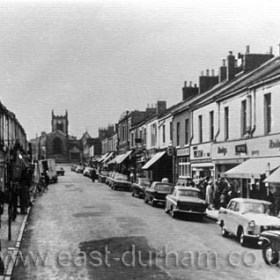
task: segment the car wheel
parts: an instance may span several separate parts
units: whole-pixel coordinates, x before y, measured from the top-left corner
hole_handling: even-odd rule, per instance
[[[228,235],[228,231],[225,230],[224,225],[221,227],[221,234],[223,237],[227,237]]]
[[[154,207],[158,204],[156,202],[153,198],[151,201],[151,206]]]
[[[274,265],[278,264],[279,260],[279,253],[272,248],[271,243],[270,245],[269,243],[264,246],[262,251],[263,257],[264,260],[266,264],[270,265]]]
[[[246,244],[246,239],[245,238],[243,229],[242,228],[239,230],[238,239],[239,237],[239,242],[241,246],[245,246]]]
[[[176,218],[176,214],[174,210],[173,211],[173,207],[171,207],[170,212],[170,214],[172,218]]]
[[[165,213],[167,213],[168,215],[169,211],[169,210],[167,206],[167,202],[165,205]]]
[[[144,203],[148,204],[148,200],[147,196],[144,196]]]

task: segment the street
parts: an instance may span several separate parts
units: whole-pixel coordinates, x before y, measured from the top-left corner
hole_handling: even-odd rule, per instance
[[[32,209],[23,239],[19,257],[13,273],[12,280],[37,279],[113,279],[222,279],[279,279],[280,267],[268,267],[263,261],[260,248],[244,248],[233,238],[222,238],[218,224],[206,217],[202,222],[192,219],[173,219],[165,213],[163,208],[146,205],[142,199],[135,198],[128,192],[111,190],[107,185],[92,181],[82,175],[70,171],[70,166],[62,166],[66,169],[65,176],[60,176],[57,184],[51,184],[46,192],[41,196],[37,198]]]

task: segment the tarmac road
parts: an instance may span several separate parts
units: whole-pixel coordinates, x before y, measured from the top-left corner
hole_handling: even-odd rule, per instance
[[[111,190],[107,185],[96,182],[94,183],[83,175],[71,172],[69,166],[63,166],[66,170],[65,176],[60,176],[57,184],[51,184],[48,191],[38,198],[33,206],[22,244],[19,258],[13,273],[12,279],[16,280],[31,279],[57,279],[61,280],[82,279],[115,279],[167,279],[241,279],[268,280],[279,279],[280,267],[270,267],[265,264],[258,248],[242,248],[234,238],[223,238],[218,227],[215,222],[206,218],[202,223],[193,219],[173,219],[160,208],[144,204],[143,199],[133,198],[129,192]]]

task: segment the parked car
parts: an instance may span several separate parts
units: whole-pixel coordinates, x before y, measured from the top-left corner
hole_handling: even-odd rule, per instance
[[[62,167],[58,168],[57,166],[56,171],[58,176],[64,176],[65,172],[64,168]]]
[[[117,174],[119,173],[115,171],[110,171],[108,175],[105,180],[105,183],[111,187],[112,182],[112,178]]]
[[[73,164],[75,165],[71,165],[71,171],[76,172],[77,165]]]
[[[144,201],[145,203],[149,203],[153,206],[155,206],[159,204],[164,205],[165,205],[166,196],[169,194],[171,194],[174,188],[174,185],[170,183],[165,183],[157,181],[154,181],[149,188],[146,188],[145,191]]]
[[[109,172],[110,171],[105,170],[100,170],[98,174],[98,181],[101,183],[105,183],[106,181],[107,176],[108,178]]]
[[[79,165],[77,166],[75,171],[78,173],[83,173],[84,167],[81,165]]]
[[[193,187],[189,187],[175,186],[173,193],[166,196],[165,212],[170,214],[174,219],[178,213],[187,215],[191,215],[189,214],[195,215],[201,219],[206,215],[206,208],[207,206],[205,200],[200,198],[200,189]]]
[[[83,175],[87,177],[91,177],[91,173],[93,169],[93,168],[88,166],[86,167],[85,167],[83,171]]]
[[[127,175],[119,173],[117,173],[112,176],[111,179],[111,184],[110,182],[111,189],[115,190],[119,189],[123,189],[129,191],[130,191],[131,187],[131,182],[129,181],[129,177]]]
[[[144,198],[145,190],[146,188],[150,187],[151,183],[150,179],[148,178],[141,177],[137,178],[136,182],[132,184],[131,188],[132,194],[132,196],[136,196],[140,198]]]
[[[279,262],[280,258],[280,230],[271,231],[269,230],[261,233],[258,244],[261,245],[263,258],[266,264],[271,265],[275,265],[280,264]]]
[[[280,230],[280,219],[274,216],[269,215],[270,211],[271,203],[266,201],[254,199],[242,198],[233,198],[228,204],[227,208],[220,208],[218,215],[218,224],[220,225],[221,229],[222,236],[226,237],[228,234],[232,234],[238,237],[239,241],[242,246],[245,246],[247,242],[252,241],[258,241],[261,233],[264,229]]]

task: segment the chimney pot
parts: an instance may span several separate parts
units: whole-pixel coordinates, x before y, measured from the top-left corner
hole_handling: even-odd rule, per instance
[[[215,72],[213,68],[212,71],[212,76],[215,76]]]
[[[184,82],[184,87],[187,87],[187,81]]]
[[[206,76],[209,76],[209,69],[207,69],[206,72]]]
[[[190,81],[189,86],[192,87],[192,81]]]
[[[233,55],[233,52],[231,51],[229,51],[229,55]]]
[[[272,55],[273,55],[273,47],[271,45],[270,48],[269,54]]]
[[[246,54],[250,54],[250,46],[248,44],[246,47]]]
[[[197,88],[197,84],[194,84],[194,87]]]

